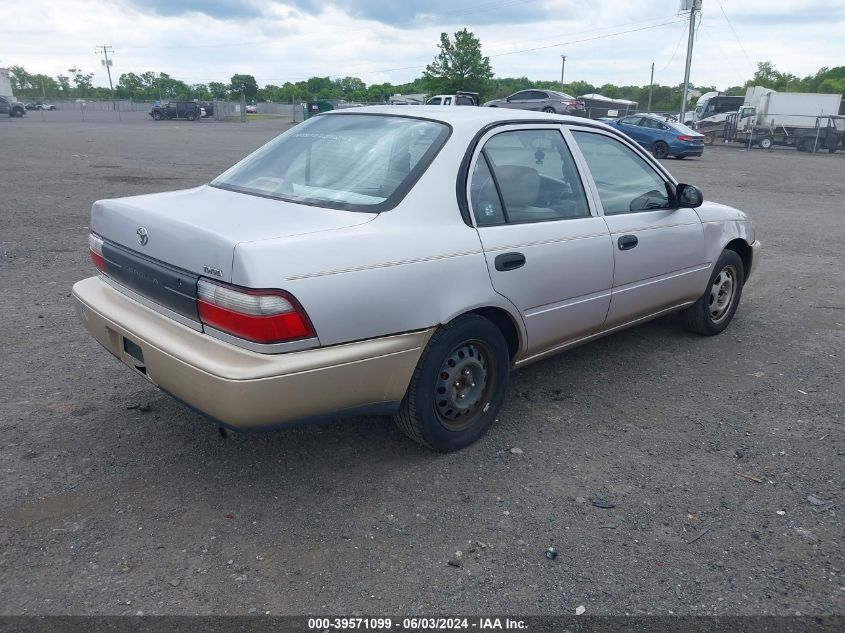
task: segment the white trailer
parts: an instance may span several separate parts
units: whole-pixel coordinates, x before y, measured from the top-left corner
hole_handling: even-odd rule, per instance
[[[0,68],[0,96],[10,98],[14,97],[13,93],[10,79],[9,70],[5,68]]]

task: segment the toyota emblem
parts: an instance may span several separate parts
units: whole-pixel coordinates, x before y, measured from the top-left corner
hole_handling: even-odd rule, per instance
[[[140,245],[144,246],[148,243],[149,239],[148,233],[147,229],[143,227],[139,227],[136,232],[137,238]]]

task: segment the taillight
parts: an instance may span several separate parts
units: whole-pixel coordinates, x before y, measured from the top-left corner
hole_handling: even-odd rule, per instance
[[[197,306],[200,319],[204,324],[235,336],[259,343],[276,343],[308,338],[315,336],[314,330],[305,312],[295,299],[286,292],[278,290],[249,290],[200,279],[197,286],[198,294]]]
[[[580,104],[577,100],[562,100],[561,103],[567,105],[571,106],[576,107]]]
[[[678,137],[677,135],[677,140],[685,142],[691,142],[697,139],[695,137],[687,135],[679,135]]]
[[[100,272],[105,273],[106,269],[105,260],[102,251],[103,239],[93,233],[89,233],[89,250],[91,259],[93,264]]]

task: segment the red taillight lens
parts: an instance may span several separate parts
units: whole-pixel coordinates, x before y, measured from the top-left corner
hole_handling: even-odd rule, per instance
[[[203,324],[247,340],[260,343],[275,343],[313,337],[315,333],[309,319],[303,309],[291,295],[279,290],[247,290],[202,279],[198,283],[198,313]]]
[[[103,240],[98,236],[92,233],[89,233],[89,251],[92,262],[100,272],[105,273],[106,269],[105,260],[102,252]]]
[[[677,135],[677,140],[685,142],[690,142],[694,141],[696,137],[691,136],[687,135],[679,135],[678,137]]]

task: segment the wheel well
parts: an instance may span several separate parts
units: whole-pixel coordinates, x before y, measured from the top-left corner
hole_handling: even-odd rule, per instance
[[[752,248],[744,239],[738,238],[728,243],[725,247],[725,250],[731,250],[737,253],[740,257],[743,263],[745,280],[747,279],[751,269],[752,261]]]
[[[519,335],[519,331],[511,316],[503,309],[492,307],[486,307],[473,310],[468,314],[477,314],[491,321],[502,333],[507,343],[510,357],[513,359],[519,350],[520,342]]]

